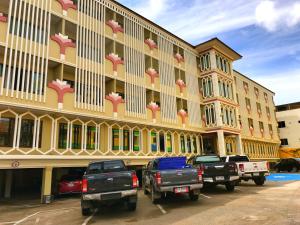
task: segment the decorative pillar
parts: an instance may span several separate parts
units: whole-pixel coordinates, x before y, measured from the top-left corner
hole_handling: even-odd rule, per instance
[[[237,154],[242,155],[244,155],[244,152],[242,143],[241,134],[238,134],[236,137],[236,144]]]
[[[221,104],[218,100],[217,102],[216,100],[215,105],[216,121],[216,123],[218,127],[223,126],[223,124],[221,112]]]
[[[152,114],[152,117],[153,123],[156,123],[156,114],[158,110],[159,112],[160,108],[157,104],[156,102],[151,101],[147,107],[147,108],[151,110]]]
[[[51,167],[47,167],[43,169],[42,187],[41,196],[41,203],[45,203],[46,204],[51,203],[53,195],[52,197],[51,192],[52,176],[52,172],[53,168]]]
[[[212,73],[211,77],[212,76],[213,92],[214,96],[216,97],[220,96],[219,87],[218,81],[218,77],[217,73]]]
[[[212,49],[209,53],[210,55],[211,66],[211,70],[217,69],[216,56],[216,52],[213,50]]]
[[[11,194],[12,180],[13,171],[11,170],[6,170],[5,173],[5,185],[4,194],[4,198],[10,199],[11,198]]]
[[[75,48],[76,46],[76,44],[66,35],[64,35],[60,33],[58,34],[52,35],[50,38],[58,44],[60,48],[60,60],[64,61],[65,59],[66,48]]]
[[[219,154],[220,156],[224,156],[226,155],[225,142],[224,135],[224,131],[222,130],[218,130],[217,133],[218,149]]]

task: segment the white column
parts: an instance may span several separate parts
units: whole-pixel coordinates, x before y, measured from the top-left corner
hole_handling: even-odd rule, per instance
[[[224,132],[223,130],[219,130],[217,131],[217,135],[218,139],[217,137],[218,145],[218,151],[220,156],[225,156],[226,154],[225,145]]]
[[[212,79],[213,89],[214,97],[216,97],[220,96],[219,89],[218,77],[217,73],[212,73]]]
[[[7,170],[5,173],[5,183],[4,198],[9,198],[7,199],[11,198],[11,194],[12,180],[12,172],[14,171],[10,170]]]
[[[208,53],[210,53],[211,69],[212,70],[217,68],[216,59],[216,54],[214,50],[212,50]]]
[[[223,126],[223,123],[221,113],[221,106],[220,101],[216,101],[215,104],[216,121],[218,127]]]
[[[244,154],[242,143],[241,136],[239,133],[236,137],[236,144],[237,154],[241,155],[245,155]]]

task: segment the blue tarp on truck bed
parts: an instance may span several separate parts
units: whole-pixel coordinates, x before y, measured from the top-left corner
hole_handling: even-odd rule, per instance
[[[164,158],[159,158],[157,159],[158,163],[158,170],[178,169],[182,169],[187,167],[186,164],[186,157],[162,157]]]

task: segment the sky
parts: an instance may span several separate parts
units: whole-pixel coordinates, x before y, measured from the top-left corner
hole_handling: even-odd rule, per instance
[[[274,100],[276,104],[283,104],[298,101],[300,101],[300,0],[117,0],[122,4],[126,6],[190,43],[195,45],[215,37],[217,37],[242,55],[244,57],[233,64],[235,69],[268,88],[276,93]]]

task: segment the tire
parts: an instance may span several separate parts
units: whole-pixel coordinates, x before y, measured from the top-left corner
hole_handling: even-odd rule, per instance
[[[132,202],[127,202],[127,207],[128,211],[135,211],[136,209],[137,203],[136,202],[130,203]]]
[[[254,181],[257,186],[261,186],[264,185],[265,181],[265,177],[257,177],[259,178],[254,178]]]
[[[143,190],[145,195],[148,195],[149,193],[149,192],[144,184]]]
[[[91,215],[91,209],[89,208],[83,208],[81,209],[82,213],[83,216],[87,216]]]
[[[151,187],[151,200],[153,204],[157,204],[158,202],[158,197],[157,199],[155,191],[153,187]]]
[[[199,195],[198,194],[194,194],[194,192],[192,191],[190,192],[189,193],[189,197],[191,201],[197,201],[199,199]]]
[[[291,171],[291,172],[296,173],[294,172],[298,172],[298,168],[295,166],[294,166]]]
[[[231,183],[226,183],[225,186],[227,191],[229,192],[233,192],[235,189],[235,185]]]

